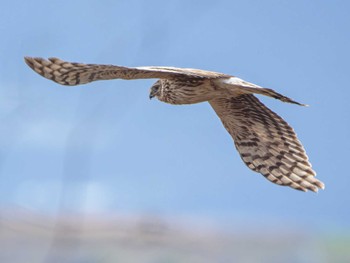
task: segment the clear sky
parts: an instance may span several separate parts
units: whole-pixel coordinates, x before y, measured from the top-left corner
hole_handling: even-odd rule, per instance
[[[317,228],[350,228],[350,173],[347,166],[350,154],[349,67],[350,28],[349,1],[165,1],[157,0],[94,1],[90,0],[64,1],[13,1],[1,1],[0,16],[1,41],[0,49],[0,203],[3,208],[23,208],[34,212],[54,214],[65,212],[131,214],[155,213],[159,215],[201,217],[220,222],[232,223],[243,222],[272,222],[313,225]],[[263,102],[283,117],[294,127],[305,147],[319,179],[326,183],[326,189],[317,193],[305,193],[274,185],[245,166],[236,152],[232,140],[213,111],[207,103],[185,106],[174,106],[148,99],[149,88],[155,80],[124,81],[120,80],[100,82],[74,87],[64,87],[40,77],[24,64],[23,56],[57,57],[70,61],[113,64],[129,66],[161,65],[207,69],[231,74],[262,86],[272,88],[300,102],[310,104],[307,108],[283,103],[269,98],[260,98]]]

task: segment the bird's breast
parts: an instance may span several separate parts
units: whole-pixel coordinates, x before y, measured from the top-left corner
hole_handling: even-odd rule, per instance
[[[214,98],[218,92],[214,84],[209,80],[203,80],[202,79],[198,80],[171,81],[170,80],[163,81],[160,95],[158,99],[164,102],[172,104],[193,104],[202,102],[207,101]]]

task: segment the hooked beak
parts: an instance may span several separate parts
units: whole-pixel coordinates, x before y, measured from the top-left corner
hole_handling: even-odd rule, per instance
[[[149,95],[149,98],[150,100],[156,96],[155,92],[152,92],[152,89]]]
[[[159,91],[160,85],[158,81],[151,87],[149,95],[150,100],[151,99],[157,96],[157,95]]]

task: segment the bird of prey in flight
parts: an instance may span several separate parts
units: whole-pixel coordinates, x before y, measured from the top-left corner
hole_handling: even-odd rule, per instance
[[[261,174],[273,183],[304,191],[310,190],[316,192],[320,189],[324,189],[324,184],[315,178],[316,173],[314,172],[303,147],[292,128],[279,116],[258,100],[254,94],[260,94],[294,104],[303,105],[270,89],[261,87],[230,75],[215,72],[196,69],[157,66],[129,67],[111,65],[89,64],[67,62],[56,58],[49,59],[25,57],[25,62],[36,72],[44,77],[60,84],[73,86],[100,80],[123,79],[127,80],[138,79],[158,79],[150,89],[150,98],[157,97],[160,101],[176,105],[208,102],[212,107],[221,120],[224,126],[233,139],[236,147],[242,159],[249,168]]]

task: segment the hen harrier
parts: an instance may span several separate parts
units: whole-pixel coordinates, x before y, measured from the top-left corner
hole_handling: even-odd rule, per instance
[[[283,119],[260,102],[253,94],[259,94],[271,97],[286,102],[303,105],[270,89],[264,88],[227,74],[188,68],[162,67],[152,66],[131,68],[122,66],[72,63],[53,58],[47,59],[26,57],[25,62],[36,72],[44,77],[63,85],[77,85],[99,80],[120,79],[146,79],[153,78],[158,79],[150,89],[150,98],[156,97],[161,101],[172,104],[192,104],[208,101],[221,120],[224,126],[231,136],[242,159],[249,168],[260,173],[273,183],[304,191],[310,190],[316,192],[320,189],[324,189],[324,184],[315,178],[316,173],[312,169],[304,149],[293,130]]]

